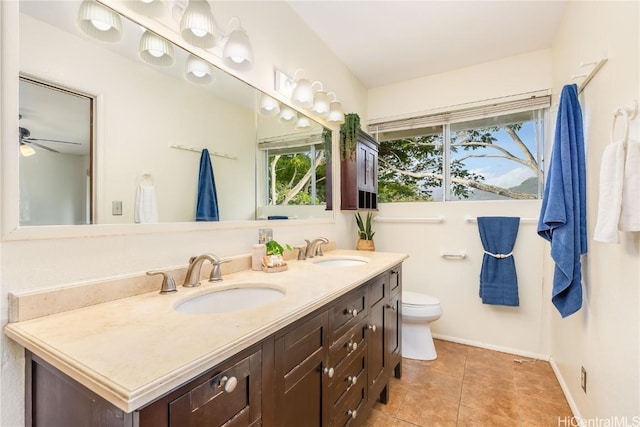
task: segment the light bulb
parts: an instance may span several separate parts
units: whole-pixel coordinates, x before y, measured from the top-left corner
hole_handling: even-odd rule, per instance
[[[198,37],[204,37],[207,33],[207,31],[199,28],[192,28],[190,29],[193,34]]]
[[[151,49],[148,50],[149,54],[150,54],[155,57],[158,58],[162,57],[164,54],[162,51]]]
[[[90,20],[91,24],[97,29],[101,31],[107,31],[111,29],[112,27],[111,25],[105,22],[97,20]]]

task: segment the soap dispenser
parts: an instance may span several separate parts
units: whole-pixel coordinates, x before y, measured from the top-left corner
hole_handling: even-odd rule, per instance
[[[263,233],[259,233],[258,243],[253,245],[252,252],[252,270],[258,271],[262,271],[262,260],[266,255],[265,236]]]

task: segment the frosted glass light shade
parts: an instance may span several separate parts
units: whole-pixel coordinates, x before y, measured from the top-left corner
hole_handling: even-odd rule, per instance
[[[279,115],[279,120],[283,123],[289,123],[297,121],[297,113],[292,109],[288,107],[283,107],[285,108],[281,108]]]
[[[186,61],[185,70],[185,76],[187,80],[193,83],[200,84],[206,84],[210,83],[214,81],[213,72],[212,66],[205,61],[191,54]]]
[[[129,8],[137,12],[149,17],[161,17],[164,13],[164,6],[161,0],[130,0],[126,2]]]
[[[344,123],[345,119],[343,110],[340,101],[332,101],[330,104],[330,109],[327,120],[329,123],[340,124]]]
[[[312,86],[311,82],[307,79],[301,79],[297,81],[292,93],[291,100],[293,104],[299,107],[310,109],[313,105],[314,98]]]
[[[228,36],[223,51],[223,59],[226,65],[238,70],[247,70],[251,68],[253,60],[252,49],[248,36],[243,29],[239,28],[232,31]]]
[[[215,46],[214,20],[208,3],[204,0],[190,0],[182,16],[180,23],[180,33],[183,39],[189,43],[195,46],[207,49]]]
[[[309,118],[302,116],[301,118],[300,116],[296,122],[295,127],[297,129],[305,129],[310,127],[311,126],[311,122]]]
[[[314,96],[314,102],[312,107],[312,111],[318,115],[322,117],[326,117],[329,113],[330,101],[327,93],[323,90],[318,90]]]
[[[96,39],[107,42],[116,42],[122,39],[122,23],[119,15],[102,5],[92,0],[84,0],[81,4],[78,13],[77,22],[82,31]]]
[[[27,157],[36,154],[35,150],[30,146],[26,144],[22,143],[20,145],[20,152],[23,157]]]
[[[145,31],[140,39],[139,48],[139,54],[142,59],[149,64],[161,66],[172,66],[175,62],[175,58],[172,44],[165,39],[149,31]]]
[[[260,100],[259,110],[261,115],[268,116],[274,116],[280,113],[280,107],[279,102],[270,96],[262,93]]]

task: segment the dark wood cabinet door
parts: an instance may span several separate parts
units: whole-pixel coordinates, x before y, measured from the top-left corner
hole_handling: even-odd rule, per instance
[[[368,353],[368,358],[367,362],[368,368],[368,386],[377,391],[376,385],[382,377],[384,371],[385,361],[385,348],[384,344],[385,328],[385,313],[387,304],[386,299],[382,299],[373,305],[370,309],[367,343]],[[375,392],[371,395],[376,396]]]
[[[385,309],[385,327],[384,331],[385,353],[385,368],[388,372],[387,379],[393,372],[398,379],[400,376],[401,354],[401,294],[399,292],[391,298]]]
[[[324,391],[326,382],[329,377],[328,366],[328,312],[323,312],[307,320],[275,340],[275,370],[276,396],[275,403],[277,408],[276,419],[276,424],[280,426],[327,426],[329,406]]]
[[[360,131],[357,144],[355,155],[341,161],[340,167],[341,173],[341,209],[345,210],[362,209],[366,209],[377,210],[378,164],[378,142],[365,132]]]

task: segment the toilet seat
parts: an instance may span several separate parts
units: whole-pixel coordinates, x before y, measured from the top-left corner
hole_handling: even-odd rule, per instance
[[[436,298],[431,296],[415,292],[409,291],[402,291],[402,304],[409,306],[428,306],[439,305],[440,301]]]

